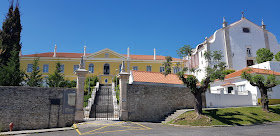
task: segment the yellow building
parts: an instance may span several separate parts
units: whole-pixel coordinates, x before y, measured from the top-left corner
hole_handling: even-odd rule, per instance
[[[85,67],[89,72],[88,76],[95,75],[99,77],[99,82],[102,84],[108,84],[112,83],[112,79],[120,72],[121,65],[123,60],[125,63],[125,71],[136,70],[142,71],[161,72],[165,69],[162,65],[165,60],[165,56],[156,55],[156,51],[154,48],[154,55],[130,55],[128,47],[128,53],[124,55],[111,50],[107,48],[97,52],[93,53],[87,53],[84,47],[84,53],[66,53],[56,52],[56,46],[54,52],[41,53],[37,54],[24,55],[20,57],[21,68],[25,70],[27,74],[32,72],[32,63],[35,57],[40,57],[39,66],[41,70],[44,77],[48,77],[48,75],[54,72],[55,68],[55,63],[59,61],[62,65],[61,68],[63,73],[67,79],[72,80],[76,80],[76,75],[75,77],[74,72],[79,66],[82,55],[85,61]],[[173,58],[172,65],[172,73],[176,73],[181,69],[177,65],[178,62],[181,62],[181,59]]]

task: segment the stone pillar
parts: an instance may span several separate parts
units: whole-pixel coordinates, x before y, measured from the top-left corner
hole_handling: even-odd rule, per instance
[[[128,114],[127,99],[127,86],[128,78],[130,74],[126,72],[121,71],[123,72],[119,73],[117,77],[119,78],[120,92],[120,119],[121,120],[127,121],[128,119]]]
[[[85,79],[85,75],[89,73],[88,72],[86,69],[83,69],[79,68],[79,69],[75,71],[75,75],[77,75],[77,84],[76,89],[77,87],[76,96],[76,105],[75,116],[74,121],[77,122],[82,122],[84,118],[84,109],[83,111],[84,103],[84,89]]]

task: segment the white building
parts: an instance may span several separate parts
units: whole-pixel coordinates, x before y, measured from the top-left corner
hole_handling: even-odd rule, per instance
[[[253,86],[246,80],[241,78],[242,71],[248,68],[245,68],[230,74],[228,75],[227,75],[223,81],[221,80],[216,81],[213,83],[211,83],[210,92],[208,90],[206,93],[206,103],[207,107],[222,107],[243,106],[254,106],[260,104],[261,98],[260,92],[258,88],[254,86]],[[269,105],[270,104],[279,104],[280,102],[280,85],[278,85],[268,90]],[[252,69],[251,73],[261,74],[266,76],[270,74],[275,74],[279,79],[280,77],[280,72],[278,72],[270,70],[254,68],[250,68]]]
[[[252,22],[247,19],[242,15],[242,19],[229,25],[227,25],[226,19],[223,19],[222,28],[215,31],[215,32],[212,36],[208,38],[206,37],[204,42],[196,46],[197,47],[193,50],[193,54],[189,60],[191,65],[189,67],[189,61],[184,64],[188,67],[201,69],[201,71],[195,74],[199,80],[203,79],[205,75],[204,69],[209,63],[204,59],[203,55],[205,51],[217,51],[221,50],[223,56],[224,56],[222,61],[226,62],[228,68],[232,69],[239,70],[257,63],[255,59],[256,55],[256,51],[261,48],[267,48],[271,50],[275,54],[280,51],[280,46],[275,36],[270,32],[266,30],[266,26],[263,21],[261,26],[258,25]]]

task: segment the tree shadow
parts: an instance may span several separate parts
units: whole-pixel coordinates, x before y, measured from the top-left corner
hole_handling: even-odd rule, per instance
[[[249,121],[251,124],[261,124],[265,122],[272,122],[270,120],[267,120],[267,119],[257,119],[257,118],[254,118],[250,116],[247,116],[249,118],[252,119],[252,120],[246,120]],[[252,121],[253,120],[253,121]]]
[[[241,119],[233,117],[235,115],[243,115],[243,114],[237,111],[235,112],[227,112],[221,115],[222,114],[217,114],[217,111],[219,110],[215,109],[213,110],[205,110],[204,113],[205,115],[210,116],[215,119],[225,124],[230,125],[234,125],[241,126],[243,125],[235,122],[240,121],[244,121]]]
[[[280,108],[276,107],[278,108],[270,108],[269,111],[277,114],[280,114]]]

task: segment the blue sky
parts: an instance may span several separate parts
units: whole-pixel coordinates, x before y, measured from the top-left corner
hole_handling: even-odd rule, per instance
[[[264,0],[236,0],[232,1],[214,0],[197,1],[183,0],[39,0],[20,0],[20,8],[22,16],[22,24],[23,28],[21,41],[23,46],[22,50],[23,54],[29,54],[47,52],[52,52],[56,43],[58,47],[58,52],[83,52],[83,46],[87,45],[87,53],[93,53],[105,48],[109,48],[121,54],[126,54],[127,47],[130,47],[130,54],[134,54],[153,55],[153,48],[157,48],[157,55],[169,55],[173,57],[177,57],[176,50],[184,45],[190,45],[193,47],[202,42],[206,36],[210,36],[218,29],[222,27],[222,19],[224,16],[229,24],[241,19],[241,11],[245,12],[245,17],[255,23],[261,26],[261,19],[264,19],[267,29],[274,34],[279,41],[280,35],[280,14],[280,2],[272,0],[262,1]],[[8,0],[0,0],[0,15],[1,27],[9,6]]]

